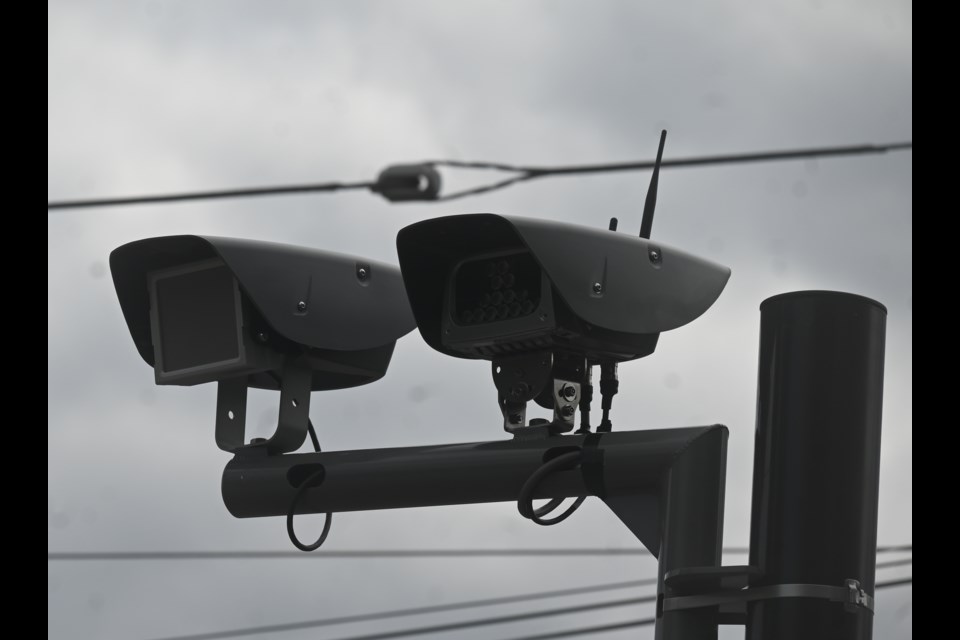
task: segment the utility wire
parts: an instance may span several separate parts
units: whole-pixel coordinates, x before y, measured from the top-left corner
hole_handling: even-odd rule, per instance
[[[498,605],[505,605],[534,600],[546,599],[653,585],[657,584],[657,577],[642,580],[610,583],[574,588],[458,602],[429,606],[401,609],[296,622],[169,637],[162,640],[209,640],[287,631],[358,622],[366,622],[380,619],[411,616]],[[876,564],[877,569],[912,563],[911,559],[890,561]],[[901,584],[901,580],[888,583],[882,583],[876,587]],[[616,604],[600,603],[604,606],[621,606]],[[447,626],[443,625],[442,631],[450,630]],[[433,632],[420,630],[414,630],[419,633]],[[643,601],[656,599],[652,597]]]
[[[564,615],[608,608],[612,608],[654,602],[657,598],[657,594],[648,596],[542,610],[493,617],[489,617],[428,626],[381,632],[359,636],[352,636],[340,640],[385,640],[395,638],[458,630],[475,627],[509,623],[539,618]],[[158,640],[210,640],[247,635],[293,630],[332,624],[376,619],[370,616],[390,617],[396,613],[385,612],[381,614],[369,614],[365,616],[351,616],[350,619],[341,618],[266,626],[183,636],[166,637]],[[497,598],[502,604],[519,601],[522,597],[513,599]],[[571,593],[577,590],[566,590]],[[649,584],[655,584],[655,579]]]
[[[142,196],[52,202],[48,202],[48,210],[75,208],[83,208],[186,201],[262,196],[301,193],[329,192],[341,190],[370,189],[376,183],[360,182],[358,183],[334,183],[282,186],[225,190],[181,193],[177,194]]]
[[[510,638],[510,640],[549,640],[568,637],[592,635],[602,633],[624,629],[655,624],[657,618],[647,618],[645,619],[635,620],[605,625],[583,628],[571,629],[549,633]],[[913,583],[911,578],[881,583],[876,584],[875,588],[879,589]]]
[[[627,556],[650,555],[646,548],[568,548],[542,549],[451,549],[403,550],[337,550],[321,551],[307,555],[298,551],[146,551],[120,552],[48,552],[48,561],[121,561],[144,560],[196,560],[241,559],[282,559],[286,558],[309,559],[327,558],[331,559],[354,558],[479,558],[500,557]],[[912,545],[879,546],[876,553],[904,552],[912,551]],[[742,554],[749,552],[746,547],[729,547],[723,549],[723,553]]]
[[[912,584],[912,575],[911,577],[895,580],[888,581],[876,584],[874,589],[879,589],[900,586],[910,584]]]
[[[509,640],[548,640],[552,639],[597,634],[624,629],[655,624],[657,618],[642,619],[591,627],[565,630],[529,636],[516,637]]]
[[[427,190],[417,196],[417,189],[406,182],[388,182],[390,168],[383,172],[377,181],[367,182],[308,184],[183,193],[175,194],[75,200],[48,202],[48,211],[53,210],[215,199],[363,189],[382,194],[391,201],[447,201],[506,188],[517,183],[544,177],[653,169],[655,161],[563,166],[526,166],[487,162],[469,162],[449,160],[436,160],[413,165],[401,165],[408,169],[412,167],[434,168],[438,167],[484,169],[517,173],[515,176],[489,184],[448,194],[439,194],[439,184],[436,190]],[[913,148],[911,142],[812,148],[668,159],[662,161],[661,168],[732,164],[885,153]],[[405,194],[402,198],[392,197],[398,188]],[[415,185],[418,181],[417,175],[409,177]]]

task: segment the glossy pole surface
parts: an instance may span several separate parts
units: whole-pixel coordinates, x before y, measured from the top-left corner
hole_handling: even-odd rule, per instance
[[[886,309],[874,300],[850,294],[822,291],[803,291],[768,298],[761,306],[761,329],[750,555],[750,564],[763,570],[763,579],[751,583],[756,586],[795,583],[843,586],[846,579],[856,579],[870,596],[874,595]],[[747,640],[808,640],[815,637],[836,640],[870,640],[874,615],[864,608],[848,613],[842,604],[809,598],[786,598],[754,602],[748,607]]]

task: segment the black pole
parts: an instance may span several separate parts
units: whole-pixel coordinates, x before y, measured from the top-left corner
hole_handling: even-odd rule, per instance
[[[516,500],[524,483],[546,460],[583,447],[587,435],[567,435],[542,438],[448,445],[265,456],[235,456],[225,467],[222,480],[223,501],[232,515],[242,518],[285,515],[300,483],[323,467],[324,475],[319,484],[307,491],[298,504],[297,513],[339,512],[461,504]],[[576,497],[602,491],[612,498],[647,493],[656,496],[663,478],[688,447],[712,432],[728,433],[723,426],[604,433],[590,445],[602,452],[602,473],[594,480],[581,468],[557,471],[544,479],[533,496],[537,498]],[[704,480],[716,487],[715,477]],[[659,540],[651,551],[658,554]]]
[[[717,430],[701,438],[684,452],[671,467],[662,485],[661,497],[663,530],[658,571],[658,597],[662,599],[674,595],[664,584],[664,576],[671,571],[694,567],[719,567],[721,561],[725,484],[727,432]],[[664,612],[658,600],[655,640],[716,640],[718,636],[717,618],[709,609],[694,609]]]
[[[762,577],[750,585],[813,584],[842,587],[848,579],[858,580],[867,595],[874,596],[882,396],[886,309],[874,300],[850,294],[824,291],[802,291],[771,297],[761,304],[761,329],[750,555],[750,564],[761,569]],[[815,637],[836,640],[871,640],[873,614],[862,606],[848,612],[842,603],[812,598],[783,598],[753,602],[748,607],[747,640],[808,640]]]

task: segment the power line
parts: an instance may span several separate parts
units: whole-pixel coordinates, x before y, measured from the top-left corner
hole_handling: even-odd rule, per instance
[[[647,618],[645,619],[635,620],[605,625],[584,628],[572,629],[542,634],[510,638],[510,640],[549,640],[568,637],[591,635],[635,627],[655,624],[657,618]],[[913,583],[911,578],[880,583],[876,584],[875,589],[879,589]]]
[[[513,604],[521,602],[617,590],[657,584],[657,577],[641,580],[610,583],[572,588],[434,605],[295,622],[169,637],[161,640],[209,640],[287,631],[350,623],[365,622],[390,618],[429,614],[490,606]],[[893,567],[912,563],[912,558],[877,563],[876,568]],[[599,608],[619,606],[616,602],[633,603],[632,599],[586,606]],[[904,584],[903,579],[878,584],[876,588]],[[415,633],[432,633],[421,628],[413,630],[392,633],[411,635]],[[436,632],[452,630],[448,625],[440,625]],[[568,608],[549,610],[556,612],[572,611]],[[533,617],[544,617],[543,612],[534,612]],[[652,601],[656,596],[650,596],[639,601]],[[400,637],[376,635],[372,637]],[[470,626],[479,626],[474,620]]]
[[[912,575],[911,577],[895,580],[888,581],[876,584],[874,589],[879,589],[900,586],[910,584],[912,584]]]
[[[652,169],[657,161],[648,161],[591,165],[542,167],[518,166],[496,163],[445,161],[434,161],[425,164],[436,166],[489,169],[516,172],[521,174],[501,182],[440,196],[436,200],[445,201],[504,188],[513,184],[542,177]],[[885,153],[889,151],[912,149],[912,141],[879,145],[861,145],[747,153],[661,160],[661,168],[699,166],[804,159],[823,157]]]
[[[48,552],[48,561],[93,561],[182,560],[257,559],[287,559],[400,558],[460,558],[594,556],[645,556],[650,554],[645,548],[568,548],[542,549],[470,549],[384,550],[342,550],[320,551],[308,554],[297,551],[151,551],[116,552]],[[912,545],[880,546],[877,553],[903,552],[912,551]],[[729,547],[723,549],[723,553],[742,554],[749,552],[746,547]]]
[[[544,640],[585,635],[590,635],[635,627],[655,624],[657,618],[645,618],[647,619],[636,620],[591,627],[559,631],[542,634],[512,638],[511,640]]]
[[[74,200],[48,202],[48,210],[54,210],[187,201],[362,189],[381,194],[390,201],[447,201],[502,189],[518,183],[551,176],[563,176],[652,169],[656,161],[646,161],[585,165],[536,167],[487,162],[471,162],[448,160],[437,160],[408,165],[398,165],[405,169],[399,179],[389,173],[395,167],[387,168],[376,181],[368,182],[309,184],[222,190],[159,195]],[[912,149],[911,141],[907,142],[768,151],[671,159],[664,159],[661,164],[662,168],[702,166],[873,154]],[[435,188],[424,188],[420,181],[437,167],[485,169],[519,174],[507,179],[449,194],[439,194],[439,180],[435,184]],[[423,173],[416,175],[418,166]]]
[[[387,631],[346,638],[340,640],[381,640],[458,630],[475,627],[509,623],[539,618],[564,615],[608,608],[612,608],[654,602],[658,596],[654,595],[558,608],[492,617],[488,617],[421,627]],[[316,621],[275,625],[183,636],[168,637],[158,640],[207,640],[292,630],[318,626],[322,624],[336,624],[340,622]],[[375,619],[370,617],[355,616],[353,621]]]
[[[280,186],[182,193],[176,194],[126,197],[52,202],[48,202],[48,210],[58,209],[98,207],[200,200],[262,196],[301,193],[329,192],[342,190],[369,189],[376,183],[364,182],[357,183],[336,183]]]
[[[427,614],[529,601],[623,589],[657,584],[657,578],[641,580],[612,583],[565,589],[450,603],[438,605],[409,608],[297,622],[182,636],[178,636],[175,640],[205,640],[310,628],[340,624],[371,621],[388,618]]]

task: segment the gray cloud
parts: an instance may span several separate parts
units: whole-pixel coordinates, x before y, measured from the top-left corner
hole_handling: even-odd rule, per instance
[[[457,2],[356,3],[151,2],[130,4],[52,2],[48,19],[48,198],[59,199],[372,177],[389,163],[439,157],[551,164],[612,161],[652,157],[659,127],[668,126],[667,156],[902,140],[912,138],[912,8],[907,2],[793,3]],[[110,250],[127,241],[155,235],[203,233],[305,244],[396,263],[394,237],[401,226],[432,216],[477,211],[539,216],[597,226],[617,215],[621,230],[638,230],[646,173],[538,181],[471,200],[432,205],[391,205],[372,195],[351,193],[50,213],[48,217],[48,544],[51,550],[287,548],[282,520],[234,520],[220,500],[220,474],[227,457],[213,445],[213,388],[155,387],[125,328],[106,263]],[[885,156],[664,171],[654,232],[660,241],[729,265],[734,272],[725,294],[700,320],[662,337],[656,354],[623,367],[613,418],[618,428],[647,428],[723,422],[731,427],[724,540],[733,546],[747,543],[760,301],[770,295],[803,287],[846,290],[877,298],[889,308],[879,535],[881,544],[912,542],[912,151]],[[651,558],[620,560],[354,560],[81,564],[49,563],[48,628],[50,638],[144,638],[651,576]],[[502,437],[488,365],[441,357],[413,334],[399,341],[390,372],[375,385],[313,397],[312,415],[326,449],[488,440]],[[560,527],[538,528],[520,518],[511,504],[337,515],[329,548],[635,546],[629,532],[600,504],[590,501]],[[876,639],[911,637],[911,588],[886,591],[878,599]],[[515,626],[501,635],[642,617],[643,608]],[[257,396],[250,426],[265,430],[275,397]],[[449,175],[453,187],[487,179],[480,171]],[[321,525],[318,516],[297,521],[305,538]],[[336,637],[391,625],[342,628],[319,637]],[[290,632],[283,638],[317,637],[311,632]],[[490,637],[484,630],[455,637]]]

